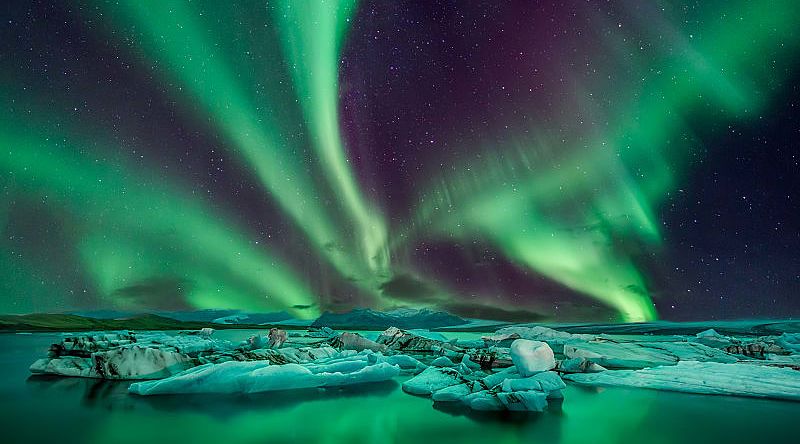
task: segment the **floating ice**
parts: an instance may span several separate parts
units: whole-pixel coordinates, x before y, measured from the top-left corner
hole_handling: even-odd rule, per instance
[[[720,350],[696,343],[688,342],[616,342],[608,340],[595,340],[595,341],[564,344],[564,355],[568,358],[584,358],[606,368],[627,368],[632,369],[675,364],[681,361],[707,361],[727,363],[737,362],[738,358]]]
[[[576,340],[583,341],[588,341],[593,339],[597,336],[585,334],[573,334],[566,332],[555,330],[547,327],[539,326],[527,327],[529,326],[509,326],[496,331],[494,336],[488,337],[488,339],[497,340],[519,338],[547,342],[551,347],[560,346],[568,342]]]
[[[177,351],[131,345],[126,345],[119,348],[94,353],[88,358],[77,356],[65,356],[39,359],[30,366],[30,372],[37,374],[50,374],[66,376],[109,379],[154,379],[163,378],[180,372],[195,365],[188,356]]]
[[[614,386],[635,387],[692,393],[770,398],[800,401],[800,376],[797,370],[744,363],[735,364],[711,362],[681,361],[675,365],[663,366],[638,370],[616,370],[590,374],[586,373],[565,375],[565,379],[584,385],[595,386]]]
[[[441,367],[454,367],[455,365],[450,359],[445,356],[440,356],[432,361],[431,364],[432,366]]]
[[[540,372],[547,371],[555,367],[554,353],[548,344],[544,342],[524,339],[517,339],[511,344],[510,351],[511,358],[516,368],[522,376],[530,376]]]
[[[419,395],[430,395],[434,392],[443,388],[466,382],[468,380],[455,369],[435,367],[429,367],[415,377],[403,382],[402,389],[408,393]]]
[[[162,380],[137,383],[132,384],[129,389],[132,394],[147,395],[187,393],[250,393],[318,387],[331,387],[388,380],[400,374],[400,367],[384,362],[370,363],[365,355],[327,360],[318,364],[296,364],[272,365],[264,361],[242,362],[228,362],[220,364],[206,364]]]

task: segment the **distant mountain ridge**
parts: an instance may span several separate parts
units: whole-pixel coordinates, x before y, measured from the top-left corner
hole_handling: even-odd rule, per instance
[[[382,330],[392,326],[404,329],[426,329],[466,324],[469,321],[446,312],[423,309],[403,308],[385,312],[368,309],[354,309],[345,313],[338,313],[326,312],[310,325],[314,327],[328,327],[336,329],[348,329]]]
[[[218,329],[263,329],[272,326],[289,329],[296,328],[305,328],[309,325],[304,323],[293,325],[290,321],[294,319],[286,312],[254,314],[225,310],[205,310],[194,313],[190,312],[133,314],[128,312],[105,310],[104,311],[75,313],[42,313],[18,315],[0,315],[0,331],[75,331],[98,330],[173,330],[196,329],[211,327]],[[384,312],[367,309],[355,309],[349,312],[339,314],[326,312],[310,325],[316,327],[326,326],[338,329],[367,330],[382,330],[392,326],[405,329],[430,329],[440,327],[449,327],[468,324],[466,320],[448,313],[426,309],[400,309]],[[169,315],[178,314],[181,319],[175,319]]]
[[[64,314],[75,315],[88,318],[106,320],[136,317],[146,314],[151,314],[184,322],[203,322],[219,324],[260,324],[293,319],[286,311],[263,313],[252,313],[231,309],[205,309],[194,311],[181,311],[153,312],[147,313],[139,312],[108,310],[76,311],[71,311]]]
[[[38,314],[12,315],[0,315],[0,331],[78,331],[101,330],[195,330],[206,327],[211,327],[217,329],[261,329],[268,328],[268,326],[253,324],[215,324],[208,321],[183,321],[155,314],[141,314],[113,319],[94,318],[73,314],[42,313]]]
[[[0,330],[25,331],[68,331],[91,330],[123,330],[127,329],[142,330],[158,330],[200,328],[206,324],[184,322],[153,314],[146,314],[118,319],[105,319],[86,317],[73,314],[45,314],[9,315],[0,316]]]

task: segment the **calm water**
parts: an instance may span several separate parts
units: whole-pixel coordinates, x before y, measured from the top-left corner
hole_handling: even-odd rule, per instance
[[[796,429],[800,415],[800,403],[693,395],[630,389],[587,390],[568,386],[563,404],[544,414],[513,416],[506,414],[475,415],[459,410],[434,409],[429,399],[407,395],[400,390],[399,381],[343,390],[317,390],[245,396],[192,396],[136,397],[126,394],[127,384],[70,378],[30,378],[27,368],[59,336],[54,334],[15,335],[0,333],[0,368],[4,369],[0,383],[0,427],[4,442],[23,443],[48,442],[92,444],[178,442],[201,443],[450,443],[589,443],[798,442]],[[216,334],[231,339],[246,338],[247,332],[225,331]]]

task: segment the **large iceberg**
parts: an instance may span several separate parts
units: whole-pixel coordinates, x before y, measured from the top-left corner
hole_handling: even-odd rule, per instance
[[[228,342],[212,340],[198,336],[171,336],[163,333],[143,334],[138,335],[127,331],[116,332],[93,332],[65,335],[60,342],[52,344],[48,352],[48,357],[37,360],[30,367],[30,371],[35,374],[51,374],[55,375],[107,379],[155,379],[167,377],[197,365],[197,356],[202,352],[209,352],[229,346]]]
[[[108,379],[157,379],[166,377],[185,370],[195,365],[191,358],[184,354],[177,351],[131,345],[126,345],[119,348],[92,353],[90,357],[66,356],[39,359],[30,366],[30,371],[35,374],[49,374],[65,376],[82,377]]]
[[[527,377],[522,377],[515,368],[493,374],[479,380],[468,381],[463,383],[442,388],[433,392],[432,399],[436,402],[459,402],[474,410],[490,411],[495,410],[525,411],[542,412],[548,405],[548,399],[558,399],[563,397],[561,391],[566,386],[560,376],[554,372],[543,372]]]
[[[476,378],[472,379],[463,378],[463,382],[453,385],[449,385],[432,392],[432,400],[439,402],[448,402],[461,401],[469,394],[491,389],[507,379],[521,378],[515,367],[510,367],[503,370],[484,377],[479,379]]]
[[[730,363],[737,362],[738,358],[720,350],[697,343],[691,342],[619,342],[603,339],[599,339],[594,341],[569,343],[564,345],[564,355],[568,358],[584,358],[605,368],[616,368],[633,369],[666,365],[673,365],[681,361],[693,361]]]
[[[215,363],[217,364],[230,361],[268,361],[273,364],[279,365],[291,363],[304,363],[319,359],[330,358],[340,356],[341,352],[329,346],[321,346],[317,347],[286,347],[279,349],[266,348],[254,349],[245,349],[239,348],[227,351],[201,355],[199,359],[201,363]]]
[[[565,379],[582,385],[595,386],[612,386],[635,387],[703,394],[726,395],[782,399],[800,401],[800,376],[797,370],[746,363],[735,364],[712,362],[682,361],[674,365],[656,367],[637,370],[613,370],[597,373],[585,373],[564,375]]]
[[[698,343],[715,348],[724,348],[733,344],[733,338],[719,334],[715,329],[708,329],[696,334],[693,340]]]
[[[335,348],[359,351],[367,350],[385,352],[387,349],[386,345],[379,344],[356,333],[344,332],[332,339],[331,343]]]
[[[312,364],[294,364],[275,365],[265,361],[238,362],[232,361],[219,364],[206,364],[161,380],[133,383],[128,390],[133,394],[144,395],[188,393],[251,393],[319,387],[331,387],[373,382],[386,381],[400,374],[400,367],[381,360],[379,356],[368,354],[360,354],[352,356],[321,360]]]

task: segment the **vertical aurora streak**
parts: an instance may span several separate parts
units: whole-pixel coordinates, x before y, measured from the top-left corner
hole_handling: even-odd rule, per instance
[[[57,35],[38,35],[37,23],[8,23],[26,38],[6,41],[0,67],[0,97],[8,117],[0,122],[0,247],[0,263],[14,295],[43,286],[64,262],[70,278],[49,280],[50,291],[62,295],[78,288],[94,288],[103,306],[128,308],[158,306],[150,298],[172,299],[191,308],[229,307],[257,311],[285,309],[300,317],[361,306],[377,308],[479,306],[559,317],[558,303],[580,310],[614,311],[617,320],[642,321],[658,318],[669,272],[688,267],[671,263],[668,254],[677,241],[664,216],[698,171],[699,158],[724,150],[725,125],[755,125],[770,120],[798,62],[800,6],[781,0],[769,7],[742,1],[687,5],[678,2],[545,5],[525,2],[448,4],[357,0],[280,0],[240,4],[212,1],[65,0],[57,9],[37,12],[39,21],[61,14],[73,21]],[[93,72],[121,62],[120,80],[91,77]],[[117,101],[141,96],[152,105],[128,112]],[[62,249],[50,263],[46,243],[30,237],[51,237]],[[37,291],[37,302],[10,308],[28,311],[47,304],[46,292]],[[55,296],[59,309],[91,296]],[[113,99],[101,97],[115,88],[124,91]],[[137,161],[144,152],[151,164]]]
[[[282,62],[272,67],[273,72],[258,80],[267,86],[267,93],[251,97],[230,64],[237,55],[218,52],[218,37],[206,32],[202,17],[222,15],[229,6],[208,3],[209,11],[194,9],[181,2],[152,5],[134,1],[124,1],[119,15],[122,22],[143,31],[143,58],[162,62],[171,77],[179,80],[177,91],[185,90],[204,106],[206,117],[217,124],[244,161],[257,175],[264,187],[342,275],[372,292],[377,288],[375,273],[385,274],[388,258],[385,243],[385,229],[379,215],[366,205],[348,165],[338,128],[337,111],[337,65],[338,53],[349,18],[355,8],[355,2],[346,2],[340,9],[335,2],[323,3],[316,20],[306,20],[308,16],[291,13],[303,3],[282,3],[284,45],[291,54],[296,88],[308,120],[317,158],[307,159],[302,135],[299,139],[290,133],[299,122],[276,120],[275,108],[295,106],[280,88],[287,73],[281,73]],[[270,61],[278,56],[277,49],[264,42],[256,42],[253,46],[241,48],[247,54],[258,53]],[[341,201],[342,211],[322,203],[329,200]],[[262,12],[264,26],[271,26],[266,8]],[[313,11],[312,2],[305,5],[305,13]],[[360,240],[352,240],[352,225]],[[303,60],[313,61],[308,72]],[[322,182],[313,176],[318,173],[326,178]],[[333,188],[327,189],[325,181]]]
[[[569,287],[586,294],[616,309],[624,321],[647,321],[657,316],[640,273],[632,258],[614,245],[624,239],[643,245],[657,245],[662,240],[653,213],[667,193],[675,188],[679,172],[685,170],[688,154],[686,148],[671,146],[666,142],[690,131],[682,117],[686,110],[696,110],[703,97],[708,96],[727,114],[735,116],[754,111],[765,104],[763,98],[749,94],[749,84],[767,81],[760,70],[748,70],[751,54],[759,54],[767,48],[783,43],[789,51],[798,41],[780,42],[775,39],[791,34],[795,18],[783,11],[791,9],[789,2],[768,11],[743,3],[737,5],[744,16],[758,16],[757,25],[731,33],[729,16],[714,20],[702,44],[696,46],[680,41],[681,49],[659,80],[643,83],[640,90],[650,93],[644,98],[636,97],[618,114],[622,117],[612,127],[620,130],[602,135],[585,149],[575,148],[562,157],[551,149],[557,141],[518,140],[512,146],[490,147],[501,152],[502,156],[493,155],[487,148],[484,164],[460,167],[466,173],[439,178],[429,193],[422,195],[418,224],[464,239],[479,237],[490,240],[517,261]],[[541,136],[547,132],[535,129],[531,133]]]
[[[389,265],[385,224],[377,211],[369,206],[361,191],[350,167],[339,128],[338,103],[338,62],[342,43],[352,16],[356,9],[357,0],[318,2],[307,0],[295,1],[283,0],[274,14],[280,25],[282,40],[301,104],[313,136],[313,143],[329,182],[349,214],[360,235],[364,258],[374,273],[385,274]]]

